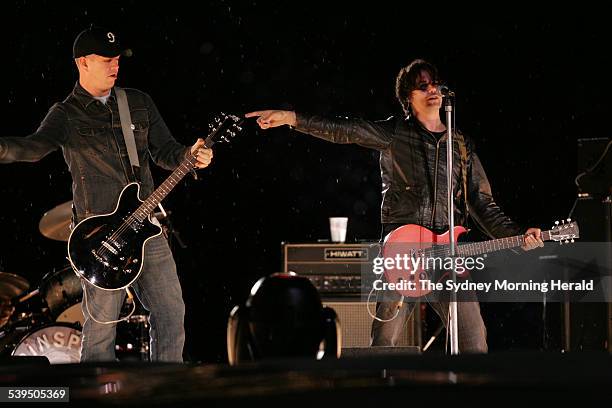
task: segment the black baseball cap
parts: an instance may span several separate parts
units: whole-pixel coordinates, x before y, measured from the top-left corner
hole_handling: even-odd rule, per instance
[[[114,32],[106,28],[93,26],[79,33],[76,38],[73,45],[73,58],[77,58],[88,55],[93,54],[99,55],[104,57],[131,56],[133,52],[129,49],[123,49],[120,42],[119,36]]]

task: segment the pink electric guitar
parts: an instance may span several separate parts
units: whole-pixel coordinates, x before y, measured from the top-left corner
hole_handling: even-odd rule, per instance
[[[431,292],[421,281],[439,282],[448,276],[450,268],[444,268],[444,263],[450,261],[449,231],[438,235],[428,229],[418,225],[408,224],[395,229],[385,237],[382,254],[384,261],[389,261],[384,266],[384,272],[387,283],[402,283],[402,289],[397,291],[404,296],[414,298],[424,296]],[[520,235],[480,242],[457,244],[459,236],[467,231],[463,226],[456,226],[453,231],[456,245],[456,256],[468,258],[505,249],[516,248],[524,245],[524,236]],[[572,242],[579,237],[579,230],[577,222],[568,220],[561,223],[557,221],[552,229],[541,233],[542,241]]]

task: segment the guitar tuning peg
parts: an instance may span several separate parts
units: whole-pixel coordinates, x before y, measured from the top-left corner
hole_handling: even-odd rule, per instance
[[[574,239],[573,238],[569,241],[572,243],[574,243]]]
[[[559,242],[560,245],[563,245],[563,241],[561,239]]]
[[[555,225],[559,225],[559,221],[555,221]]]
[[[560,222],[564,225],[565,224],[565,220],[563,220]]]
[[[567,218],[567,221],[568,223],[571,222],[571,218]]]

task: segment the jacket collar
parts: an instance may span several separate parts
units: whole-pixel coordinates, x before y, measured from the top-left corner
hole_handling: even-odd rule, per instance
[[[434,136],[434,132],[429,131],[414,115],[410,115],[404,119],[404,123],[408,126],[412,126],[422,137],[424,141],[430,144],[435,145],[439,143],[445,143],[447,137],[445,133],[442,137],[438,138]]]
[[[97,100],[86,90],[81,86],[78,80],[77,80],[72,92],[73,95],[78,102],[82,105],[84,109],[86,109]],[[115,99],[115,90],[113,86],[109,99]]]

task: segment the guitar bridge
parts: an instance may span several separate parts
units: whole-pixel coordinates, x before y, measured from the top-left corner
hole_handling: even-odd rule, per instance
[[[109,266],[108,262],[106,262],[103,258],[99,256],[95,250],[92,250],[91,252],[94,257],[97,261],[101,263],[107,267]]]

